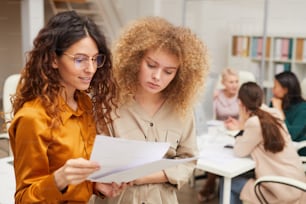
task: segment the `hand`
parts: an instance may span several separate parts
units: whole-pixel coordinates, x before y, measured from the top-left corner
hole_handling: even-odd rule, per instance
[[[273,97],[271,100],[271,101],[273,108],[275,108],[279,111],[280,115],[280,117],[283,121],[285,119],[285,115],[283,110],[282,107],[282,100],[278,98]]]
[[[168,182],[168,177],[167,179],[166,175],[164,171],[159,171],[143,177],[141,178],[139,178],[129,183],[131,185],[141,185],[146,184],[163,183]]]
[[[271,102],[274,108],[279,109],[277,110],[282,110],[282,100],[278,98],[273,97],[271,100]]]
[[[234,118],[230,117],[228,119],[224,121],[224,126],[225,124],[226,129],[231,130],[239,130],[240,128],[240,124],[238,120]]]
[[[60,190],[62,190],[66,188],[69,184],[78,184],[86,180],[88,176],[99,169],[100,167],[98,163],[81,158],[76,158],[78,159],[73,159],[67,160],[65,164],[60,168],[54,172],[54,176],[55,182]]]
[[[113,183],[110,184],[106,183],[95,183],[95,189],[100,192],[107,197],[115,197],[121,193],[129,184],[125,183],[121,183],[121,185],[119,185],[113,182]]]

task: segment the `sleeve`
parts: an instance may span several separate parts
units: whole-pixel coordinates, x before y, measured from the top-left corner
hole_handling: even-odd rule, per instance
[[[21,114],[17,113],[10,127],[9,132],[12,143],[12,148],[14,155],[14,165],[16,181],[15,203],[36,203],[44,201],[47,198],[52,198],[60,200],[62,196],[55,183],[53,174],[50,174],[49,170],[48,155],[48,145],[50,141],[49,128],[45,125],[48,124],[45,117],[43,117],[39,111],[32,109],[23,109]]]
[[[244,157],[249,156],[254,149],[262,140],[262,135],[260,123],[258,117],[254,116],[246,121],[243,133],[241,136],[236,137],[234,148],[234,154],[239,157]]]
[[[303,107],[305,108],[297,110],[296,109],[296,114],[292,118],[291,116],[289,120],[286,116],[285,122],[289,132],[293,141],[298,141],[305,140],[306,138],[306,119],[305,121],[306,115],[306,108],[304,105]]]
[[[198,155],[198,149],[196,141],[194,116],[191,113],[190,116],[188,116],[184,122],[186,125],[179,143],[176,150],[176,156],[174,159],[193,157]],[[192,162],[189,162],[178,165],[175,167],[169,168],[164,170],[165,173],[170,183],[174,185],[179,189],[186,183],[187,183],[192,174],[194,169],[196,166],[196,161]]]

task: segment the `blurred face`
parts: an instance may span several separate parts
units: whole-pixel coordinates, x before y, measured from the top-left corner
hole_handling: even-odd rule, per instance
[[[150,94],[155,94],[159,93],[166,88],[169,84],[174,78],[176,74],[179,67],[179,59],[174,55],[164,50],[149,50],[142,59],[141,63],[138,77],[140,85],[140,90]]]
[[[98,54],[98,49],[96,44],[94,40],[90,37],[86,37],[77,42],[71,46],[65,51],[63,55],[57,58],[53,64],[54,68],[58,69],[61,79],[61,83],[65,88],[68,95],[73,95],[76,90],[84,90],[88,89],[93,76],[95,73],[97,68],[93,62]],[[84,64],[88,64],[85,67]]]
[[[273,96],[276,98],[282,99],[287,92],[288,92],[287,88],[282,87],[280,83],[276,80],[274,80],[274,86],[272,92],[273,90]]]
[[[239,87],[239,81],[238,76],[234,75],[233,75],[229,74],[231,75],[226,76],[223,81],[223,84],[225,89],[228,94],[232,95],[236,95],[238,91]]]

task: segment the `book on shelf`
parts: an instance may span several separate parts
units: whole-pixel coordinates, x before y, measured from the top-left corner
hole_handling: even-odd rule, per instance
[[[285,38],[284,37],[281,41],[281,59],[283,60],[287,60],[289,57],[289,39]]]
[[[257,57],[261,58],[262,56],[262,52],[263,40],[260,36],[260,38],[258,38],[257,43]]]
[[[304,39],[303,42],[303,56],[302,61],[306,61],[306,39]]]
[[[246,57],[249,55],[249,37],[243,36],[234,36],[233,39],[232,50],[232,54],[233,56]]]
[[[288,59],[292,59],[293,44],[293,40],[291,37],[289,40],[288,56]]]
[[[257,57],[257,53],[258,39],[259,38],[256,37],[252,38],[251,51],[251,56],[252,58],[256,58]]]
[[[281,38],[277,38],[275,39],[274,52],[274,57],[276,60],[280,60],[282,55],[282,40]]]
[[[302,61],[303,59],[303,53],[304,39],[298,38],[296,42],[296,60],[298,61]]]
[[[243,37],[242,39],[242,43],[241,47],[242,45],[241,49],[242,47],[241,52],[241,56],[244,56],[245,57],[249,55],[249,38],[247,37]]]
[[[277,38],[275,39],[274,52],[274,59],[277,60],[288,60],[292,58],[293,40],[292,38]]]
[[[306,39],[302,38],[297,38],[296,43],[296,51],[295,56],[296,54],[295,58],[297,62],[306,62]]]
[[[263,38],[261,37],[253,37],[252,40],[251,53],[251,57],[254,58],[260,58],[262,57],[263,47]],[[266,58],[269,58],[270,56],[270,48],[271,40],[270,38],[266,38],[266,47],[265,52]]]

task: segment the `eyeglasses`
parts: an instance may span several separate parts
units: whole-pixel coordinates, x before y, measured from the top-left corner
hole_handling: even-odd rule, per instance
[[[99,68],[103,67],[104,64],[106,60],[106,56],[103,54],[99,54],[93,57],[90,57],[86,55],[82,54],[78,54],[72,55],[68,53],[63,53],[63,55],[65,55],[69,57],[74,60],[74,65],[75,63],[76,68],[81,69],[87,68],[89,65],[89,60],[91,60],[95,68]]]

